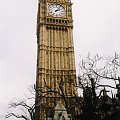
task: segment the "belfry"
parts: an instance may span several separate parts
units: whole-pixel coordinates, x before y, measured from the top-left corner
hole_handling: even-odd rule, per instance
[[[70,0],[39,0],[38,6],[37,25],[37,58],[36,89],[36,108],[35,115],[36,119],[34,120],[46,120],[49,118],[48,117],[52,116],[52,110],[54,113],[54,109],[58,102],[59,101],[61,101],[65,107],[69,107],[70,102],[72,102],[72,98],[76,96],[77,95],[77,91],[75,87],[76,85],[76,78],[75,59],[74,54],[73,33],[73,29],[72,8],[72,4]]]

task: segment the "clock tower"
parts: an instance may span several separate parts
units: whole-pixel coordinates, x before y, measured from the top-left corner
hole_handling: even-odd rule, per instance
[[[76,83],[76,79],[75,60],[74,54],[73,33],[73,29],[72,8],[72,4],[70,0],[39,0],[38,6],[37,25],[37,64],[36,91],[36,109],[35,113],[36,119],[34,120],[46,120],[49,115],[50,117],[50,112],[48,111],[52,111],[55,107],[58,101],[62,101],[63,105],[65,105],[65,101],[64,100],[66,98],[71,98],[78,94],[77,93],[75,87]],[[63,99],[63,93],[65,98]],[[62,90],[61,87],[61,83],[62,85]],[[69,101],[69,99],[66,100]]]

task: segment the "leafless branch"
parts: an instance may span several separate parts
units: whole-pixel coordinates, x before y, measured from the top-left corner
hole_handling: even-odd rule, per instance
[[[30,120],[23,115],[17,115],[14,113],[8,113],[10,114],[6,115],[6,118],[13,117],[11,116],[18,118],[23,118],[25,120]]]

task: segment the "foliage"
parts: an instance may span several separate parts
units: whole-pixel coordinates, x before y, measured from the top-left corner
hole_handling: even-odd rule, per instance
[[[26,120],[35,120],[35,113],[36,107],[40,106],[41,100],[43,100],[46,96],[53,94],[58,97],[61,97],[62,99],[65,103],[65,107],[66,107],[68,111],[73,107],[76,109],[77,108],[79,112],[77,114],[74,114],[77,120],[120,120],[120,76],[119,78],[120,72],[120,55],[119,55],[115,53],[114,56],[110,57],[110,56],[105,57],[105,56],[101,57],[98,55],[93,56],[93,58],[89,53],[87,58],[83,59],[81,59],[79,66],[80,70],[78,78],[78,85],[76,86],[72,86],[75,84],[71,82],[73,81],[72,76],[65,80],[62,79],[56,83],[56,89],[51,88],[51,86],[48,86],[44,79],[44,87],[39,87],[39,89],[36,85],[32,91],[31,90],[32,95],[29,99],[27,96],[27,99],[13,102],[12,101],[9,105],[10,110],[12,108],[16,110],[12,112],[9,112],[6,116],[6,118],[14,117],[16,118],[20,118]],[[82,94],[83,98],[76,96],[75,91],[71,91],[73,90],[70,91],[74,93],[76,100],[74,99],[75,101],[68,102],[68,99],[66,94],[64,90],[65,86],[66,83],[70,83],[71,87],[76,87],[80,88],[81,91],[81,88],[83,92]],[[115,93],[114,95],[112,91],[110,97],[107,93],[111,90],[114,91],[113,89],[114,89],[118,90],[117,91],[116,95]],[[36,98],[40,98],[35,101],[35,92],[38,97]],[[29,104],[28,100],[32,100],[32,104]]]
[[[92,57],[91,58],[90,53],[86,59],[82,59],[80,62],[80,73],[78,79],[78,87],[81,89],[83,89],[83,101],[81,105],[82,112],[78,120],[120,120],[120,115],[119,117],[120,111],[120,77],[119,79],[120,71],[120,55],[116,54],[112,57],[101,57],[97,55],[96,55]],[[113,92],[111,92],[111,96],[108,96],[107,91],[108,93],[110,89],[107,88],[111,88],[114,91],[113,89],[117,89],[117,94],[113,96]],[[98,95],[98,91],[99,89],[99,93]]]

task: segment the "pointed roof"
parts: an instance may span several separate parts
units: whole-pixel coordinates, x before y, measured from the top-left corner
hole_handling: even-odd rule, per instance
[[[59,101],[55,108],[54,120],[59,120],[57,119],[62,120],[64,117],[64,120],[68,120],[68,118],[67,109],[63,106],[61,102]]]
[[[55,111],[66,111],[66,108],[62,105],[63,104],[59,101],[55,108]]]

